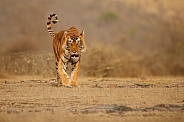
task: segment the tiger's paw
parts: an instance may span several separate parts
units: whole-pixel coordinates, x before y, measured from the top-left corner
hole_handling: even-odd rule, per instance
[[[72,83],[71,81],[71,86],[73,87],[77,87],[77,83],[73,81]]]
[[[71,88],[71,84],[69,83],[62,83],[62,85],[68,88]]]

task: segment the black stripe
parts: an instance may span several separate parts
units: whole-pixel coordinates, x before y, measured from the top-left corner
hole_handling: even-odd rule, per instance
[[[65,59],[69,60],[65,55],[64,53],[63,55]]]
[[[57,50],[56,53],[60,60],[59,50]]]
[[[47,21],[47,25],[51,24],[51,21]]]
[[[55,13],[51,13],[52,17],[53,16],[57,15]]]
[[[55,24],[58,22],[56,21],[51,21]]]
[[[53,30],[48,30],[49,32],[53,32]]]
[[[71,64],[72,66],[72,71],[75,69],[76,63],[77,62],[75,62]]]
[[[51,19],[53,15],[54,14],[50,14]]]
[[[48,27],[49,31],[51,28],[52,27]]]
[[[56,58],[57,62],[59,62],[59,60],[60,59]]]
[[[61,57],[61,60],[64,65],[65,63]]]
[[[50,21],[52,17],[48,17],[48,18]]]
[[[73,62],[72,65],[76,65],[76,62]]]
[[[67,70],[63,68],[65,67],[62,67],[65,72]]]

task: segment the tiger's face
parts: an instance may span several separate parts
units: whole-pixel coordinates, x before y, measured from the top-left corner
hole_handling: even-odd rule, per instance
[[[65,47],[65,53],[69,56],[71,61],[73,62],[77,62],[80,58],[81,54],[85,52],[86,51],[86,47],[85,47],[86,45],[84,39],[84,32],[83,32],[79,35],[69,35],[67,36],[66,34],[66,38],[65,42],[66,40]]]

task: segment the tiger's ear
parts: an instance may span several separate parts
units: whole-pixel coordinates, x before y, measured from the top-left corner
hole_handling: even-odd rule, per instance
[[[82,40],[84,48],[80,51],[83,53],[85,53],[87,48],[84,38],[84,31],[81,31],[83,32],[79,35],[81,35],[83,39]]]
[[[67,31],[64,31],[63,37],[64,43],[67,39]]]
[[[79,35],[83,37],[84,37],[84,31],[82,31],[83,32]]]
[[[68,31],[64,31],[64,36],[66,39],[67,32]]]

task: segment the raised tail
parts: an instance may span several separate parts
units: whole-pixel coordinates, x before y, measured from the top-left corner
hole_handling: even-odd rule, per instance
[[[56,14],[55,13],[51,13],[49,17],[48,16],[47,24],[47,28],[49,33],[53,38],[55,35],[55,34],[53,30],[52,31],[51,23],[56,24],[58,22],[58,18]],[[52,17],[55,17],[55,20],[52,21]]]

